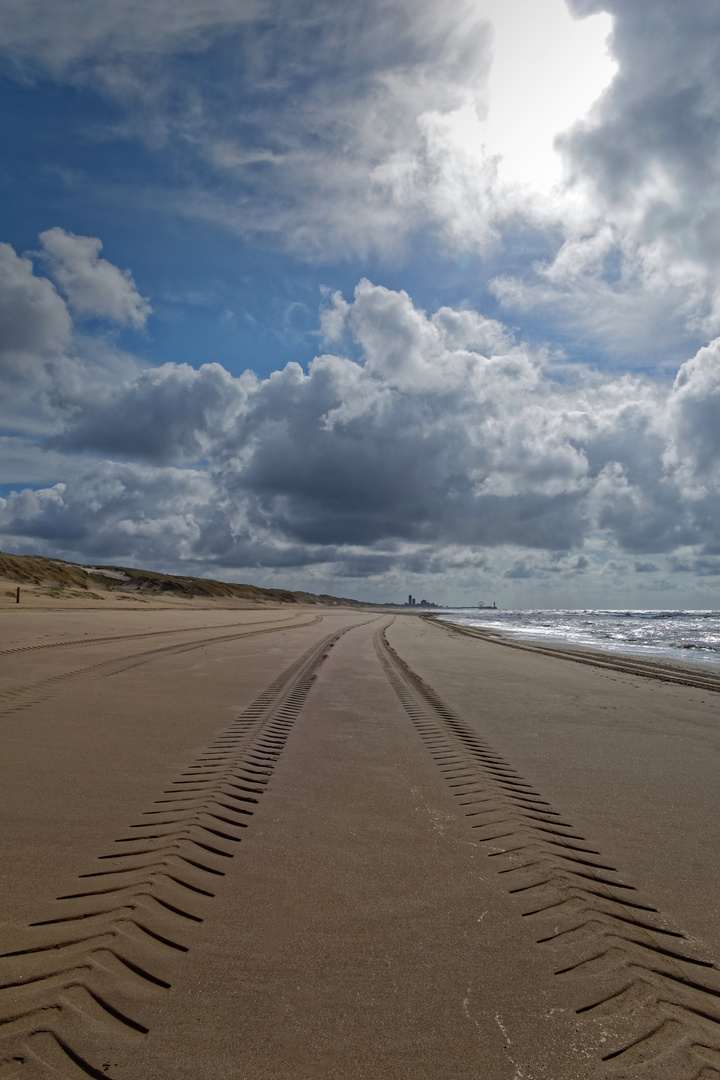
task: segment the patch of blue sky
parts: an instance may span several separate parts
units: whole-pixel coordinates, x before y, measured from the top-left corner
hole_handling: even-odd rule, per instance
[[[278,241],[260,244],[215,224],[181,215],[162,196],[163,191],[185,194],[194,183],[208,183],[208,169],[185,152],[176,140],[160,154],[145,140],[125,137],[116,105],[93,92],[45,80],[19,83],[1,79],[0,96],[4,118],[5,163],[0,169],[0,238],[21,252],[35,249],[39,232],[57,225],[79,235],[101,236],[104,258],[131,271],[141,294],[149,299],[154,310],[145,332],[119,331],[118,346],[153,364],[219,362],[235,375],[249,367],[263,377],[293,360],[306,367],[322,348],[318,335],[322,285],[349,298],[361,276],[392,289],[405,289],[417,305],[431,312],[443,305],[468,305],[491,317],[509,321],[486,284],[497,274],[521,274],[536,261],[550,258],[559,238],[527,228],[505,228],[501,245],[485,257],[446,254],[431,235],[418,233],[389,257],[349,257],[321,264],[305,262],[280,250]],[[575,355],[579,343],[569,335],[564,343],[546,311],[524,314],[519,335],[535,344],[551,339]],[[228,44],[212,52],[221,69],[235,62]],[[201,71],[210,70],[207,53],[183,61]],[[245,124],[244,139],[260,139],[260,132]],[[217,71],[211,83],[215,90],[230,80],[217,80]],[[581,359],[597,359],[586,348]]]
[[[543,304],[517,311],[501,307],[488,284],[499,275],[532,281],[536,264],[550,262],[563,240],[560,234],[533,228],[526,222],[505,222],[500,243],[483,256],[447,252],[432,233],[420,231],[403,241],[390,257],[348,255],[325,262],[307,262],[282,250],[282,237],[242,237],[232,228],[192,216],[192,190],[216,190],[227,204],[240,203],[247,185],[256,186],[259,172],[271,181],[278,164],[258,162],[237,170],[217,170],[174,134],[154,146],[150,134],[152,116],[140,116],[130,132],[126,108],[92,90],[43,79],[20,82],[0,79],[5,148],[4,163],[0,168],[0,238],[20,252],[34,249],[39,231],[58,225],[77,234],[102,237],[104,258],[132,273],[141,294],[149,299],[154,311],[144,331],[116,331],[118,346],[152,364],[219,362],[235,375],[249,368],[262,377],[294,360],[304,367],[323,349],[318,335],[322,285],[349,298],[361,276],[392,289],[404,289],[418,306],[431,313],[443,305],[471,307],[508,325],[519,338],[537,347],[549,342],[570,361],[595,367],[614,366],[600,342],[552,305]],[[278,44],[277,27],[259,27],[173,59],[175,102],[163,104],[165,115],[180,121],[189,105],[182,97],[190,86],[199,94],[214,130],[249,149],[272,149],[278,131],[247,119],[290,103],[290,89],[303,93],[317,76],[311,65],[289,64]],[[323,74],[325,84],[347,77],[353,59],[344,54]],[[618,280],[617,254],[609,254],[604,278],[612,285]],[[691,354],[694,341],[684,336],[677,346],[678,357]],[[653,370],[653,353],[633,365]],[[317,28],[304,29],[311,49]],[[265,37],[274,37],[275,53],[265,47]]]
[[[62,477],[58,477],[56,480],[42,483],[11,482],[7,483],[0,483],[0,498],[7,499],[12,493],[19,493],[26,490],[35,491],[43,490],[51,486],[55,483],[61,482]]]

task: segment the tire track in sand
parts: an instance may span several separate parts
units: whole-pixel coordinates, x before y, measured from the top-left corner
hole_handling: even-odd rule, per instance
[[[149,1031],[142,1009],[170,987],[169,976],[188,947],[183,941],[185,928],[201,921],[244,834],[261,806],[262,796],[319,669],[337,640],[353,626],[325,636],[270,684],[169,787],[117,843],[119,849],[99,856],[100,867],[82,875],[77,891],[58,897],[46,917],[32,923],[0,958],[0,1080],[102,1079],[110,1076],[108,1057],[128,1039],[143,1039]]]
[[[581,835],[535,789],[469,725],[444,704],[435,692],[397,655],[381,629],[374,634],[375,649],[392,687],[470,823],[479,844],[487,845],[489,856],[497,859],[509,893],[527,900],[522,916],[533,919],[539,930],[538,944],[552,951],[558,977],[573,980],[579,1016],[598,1021],[609,1046],[598,1065],[600,1075],[629,1080],[720,1080],[720,972],[709,958],[695,955],[683,933],[669,926],[655,907],[643,902],[631,885],[623,881],[591,842]]]
[[[265,626],[283,622],[283,617],[276,620],[257,620],[257,622],[245,623],[238,622],[213,626],[202,625],[161,630],[141,631],[132,633],[109,635],[93,638],[86,636],[80,638],[37,643],[30,645],[18,646],[0,650],[0,657],[42,650],[47,650],[75,646],[89,646],[111,642],[120,642],[150,637],[156,637],[204,630],[223,629],[240,626],[253,626],[259,623]],[[293,619],[300,618],[302,613],[296,613],[291,616],[284,617]]]
[[[710,670],[692,670],[670,661],[639,659],[623,654],[613,654],[577,648],[565,648],[510,639],[485,630],[442,621],[432,616],[420,616],[424,621],[448,633],[479,639],[488,643],[595,667],[674,684],[688,686],[720,694],[720,675]]]
[[[291,622],[267,625],[260,629],[246,630],[188,641],[146,650],[123,657],[112,658],[79,668],[59,673],[29,685],[13,687],[0,692],[0,716],[4,716],[47,700],[64,682],[79,677],[105,676],[119,673],[162,656],[189,651],[220,642],[263,635],[288,630],[307,628],[320,622],[324,616],[316,615],[313,619],[302,623]],[[95,639],[99,642],[104,639]]]

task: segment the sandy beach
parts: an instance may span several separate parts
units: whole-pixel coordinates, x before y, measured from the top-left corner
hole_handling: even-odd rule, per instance
[[[682,680],[661,665],[643,672],[587,653],[576,659],[549,650],[510,648],[413,615],[334,608],[184,604],[10,605],[1,612],[0,1080],[107,1077],[123,1080],[283,1080],[322,1077],[344,1080],[716,1080],[720,1075],[720,816],[718,812],[719,682],[690,667]]]

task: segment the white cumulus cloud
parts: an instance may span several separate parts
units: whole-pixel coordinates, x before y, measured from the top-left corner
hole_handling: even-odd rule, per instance
[[[42,360],[62,352],[68,344],[71,336],[71,319],[65,303],[47,278],[34,276],[31,259],[17,256],[11,245],[0,243],[0,370],[25,375],[35,374]]]
[[[74,311],[81,316],[95,316],[139,328],[143,327],[151,311],[148,301],[140,295],[129,271],[124,271],[99,256],[103,244],[96,238],[76,235],[61,228],[55,227],[40,234],[42,254],[57,285]]]

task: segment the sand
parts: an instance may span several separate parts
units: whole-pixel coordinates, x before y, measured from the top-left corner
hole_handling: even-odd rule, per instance
[[[576,1080],[617,1077],[658,1080],[717,1080],[720,1074],[720,945],[717,687],[689,668],[680,682],[609,665],[514,648],[462,634],[414,615],[309,607],[233,609],[205,604],[88,607],[9,607],[0,612],[0,793],[0,1080],[105,1077],[121,1080],[280,1080],[309,1077],[415,1080]]]

